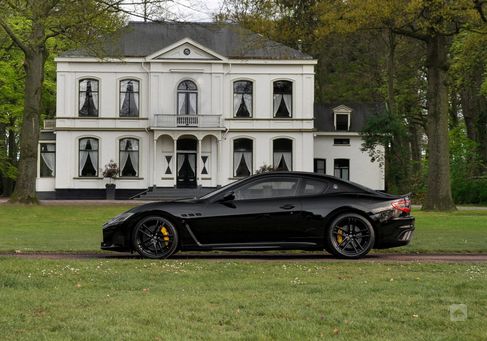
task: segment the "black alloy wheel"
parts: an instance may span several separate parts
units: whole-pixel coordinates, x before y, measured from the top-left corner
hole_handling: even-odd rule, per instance
[[[173,224],[168,219],[158,216],[149,216],[140,220],[133,231],[133,247],[142,257],[156,259],[160,259],[167,258],[175,252],[178,246],[178,234]]]
[[[327,234],[325,240],[325,249],[334,255],[343,258],[355,259],[365,256],[373,246],[375,241],[375,235],[374,230],[370,222],[364,217],[359,214],[353,213],[345,213],[336,217],[330,226],[327,230]]]

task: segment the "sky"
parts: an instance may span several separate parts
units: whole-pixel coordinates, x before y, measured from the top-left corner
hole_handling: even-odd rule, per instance
[[[170,19],[181,21],[195,21],[199,22],[212,21],[213,13],[217,12],[220,7],[223,0],[168,0],[165,7]],[[142,9],[133,5],[126,5],[126,9],[135,13],[143,13]],[[135,14],[130,16],[130,20],[139,21],[144,20]],[[137,2],[133,0],[128,1],[129,2]]]

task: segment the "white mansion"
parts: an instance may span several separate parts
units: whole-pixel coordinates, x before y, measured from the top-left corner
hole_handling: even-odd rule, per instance
[[[214,188],[254,173],[265,164],[283,170],[311,171],[338,176],[377,189],[384,189],[383,172],[379,164],[371,162],[367,153],[360,152],[361,140],[358,132],[374,108],[350,105],[314,106],[314,67],[317,61],[307,55],[230,24],[172,23],[130,23],[118,38],[108,44],[109,59],[98,59],[86,51],[71,51],[57,58],[57,112],[55,120],[45,122],[39,146],[39,163],[37,190],[41,198],[103,198],[107,181],[102,174],[105,165],[113,159],[120,169],[116,182],[118,198],[127,198],[150,187],[165,188],[184,188],[193,187]]]

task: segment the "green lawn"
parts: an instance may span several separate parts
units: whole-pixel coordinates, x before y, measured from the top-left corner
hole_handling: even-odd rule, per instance
[[[0,327],[2,340],[178,340],[194,339],[209,340],[233,339],[258,340],[302,340],[309,339],[366,340],[484,340],[487,333],[487,265],[463,264],[410,264],[346,262],[327,263],[244,261],[167,260],[154,262],[143,260],[27,260],[4,256],[0,260]],[[453,304],[466,304],[468,311],[467,321],[451,322],[449,308]]]
[[[0,205],[0,252],[19,250],[24,251],[98,251],[101,239],[101,225],[107,220],[117,214],[129,208],[129,206],[91,205],[76,206],[66,205],[31,206],[11,205]],[[417,218],[417,229],[412,243],[405,247],[386,250],[386,252],[487,252],[487,209],[476,211],[459,211],[452,213],[436,213],[416,211],[412,212]]]

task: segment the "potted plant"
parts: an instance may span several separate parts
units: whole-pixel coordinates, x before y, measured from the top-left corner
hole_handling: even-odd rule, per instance
[[[104,178],[108,178],[109,182],[105,185],[106,189],[106,199],[109,200],[114,200],[115,198],[115,194],[116,186],[113,182],[119,172],[119,169],[117,163],[116,164],[113,160],[109,160],[111,161],[105,165],[105,168],[102,174]]]

